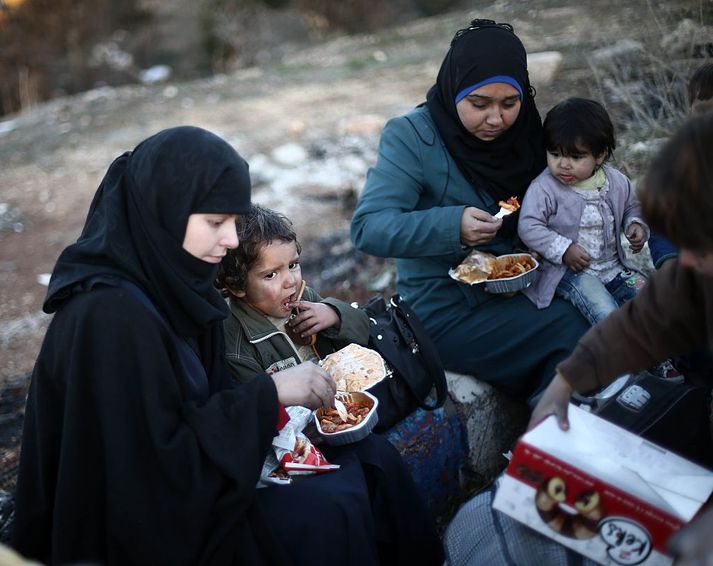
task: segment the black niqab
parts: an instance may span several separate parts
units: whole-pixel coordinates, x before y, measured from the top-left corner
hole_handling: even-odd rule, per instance
[[[97,284],[115,285],[117,280],[126,279],[141,287],[179,335],[197,339],[209,376],[211,364],[216,363],[218,352],[214,349],[223,342],[212,335],[228,312],[225,302],[212,284],[219,266],[202,261],[185,251],[182,247],[189,215],[198,211],[222,214],[246,213],[250,204],[250,183],[248,165],[228,143],[208,131],[195,127],[183,126],[165,130],[143,141],[131,152],[124,153],[111,164],[94,197],[80,239],[62,252],[53,272],[44,306],[45,313],[55,312],[74,293],[89,290]]]
[[[546,166],[541,120],[535,104],[527,70],[526,51],[518,37],[507,27],[487,21],[474,21],[471,28],[458,32],[440,68],[436,83],[428,92],[426,104],[449,152],[466,178],[475,188],[484,187],[494,200],[504,200],[511,196],[522,197],[531,180],[541,172]],[[463,126],[457,112],[455,98],[461,90],[494,77],[503,75],[513,78],[521,86],[523,97],[520,112],[514,124],[496,139],[489,141],[479,140]]]

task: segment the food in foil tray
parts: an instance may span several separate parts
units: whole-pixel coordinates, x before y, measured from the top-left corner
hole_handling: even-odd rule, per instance
[[[346,398],[343,402],[346,409],[346,419],[342,418],[336,409],[321,409],[318,418],[323,433],[333,433],[348,429],[363,422],[373,405],[368,399],[354,399]]]
[[[480,283],[490,280],[505,279],[519,276],[537,268],[537,261],[529,254],[509,254],[497,257],[489,253],[473,250],[457,267],[448,271],[452,278],[465,283],[474,284]]]
[[[342,445],[357,442],[368,436],[378,422],[378,399],[366,391],[349,393],[337,392],[337,396],[345,405],[347,414],[345,419],[334,409],[319,408],[314,413],[314,420],[318,432],[326,443],[332,445]]]

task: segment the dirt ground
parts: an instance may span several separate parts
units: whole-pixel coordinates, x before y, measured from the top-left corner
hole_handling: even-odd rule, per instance
[[[499,0],[495,2],[474,2],[472,11],[423,20],[375,35],[336,39],[290,55],[280,64],[189,83],[99,89],[70,98],[59,99],[0,122],[0,237],[0,381],[26,374],[31,368],[50,316],[40,313],[46,287],[37,281],[44,274],[49,274],[60,251],[77,237],[93,194],[111,159],[161,128],[181,124],[199,125],[222,134],[248,159],[291,141],[304,146],[337,144],[348,135],[374,149],[378,140],[377,124],[420,103],[434,78],[453,32],[475,16],[511,22],[530,52],[559,50],[564,61],[553,85],[538,85],[538,102],[543,114],[556,100],[575,94],[590,96],[592,77],[586,58],[589,53],[624,38],[641,39],[673,28],[678,18],[697,14],[702,2],[602,1],[579,3],[550,0],[527,2]],[[285,204],[304,242],[305,254],[314,257],[313,269],[323,270],[349,250],[344,236],[358,187],[344,187],[342,198],[316,200],[307,186],[300,198]],[[384,268],[384,263],[360,257],[361,263],[377,277]],[[256,197],[268,188],[256,186]]]

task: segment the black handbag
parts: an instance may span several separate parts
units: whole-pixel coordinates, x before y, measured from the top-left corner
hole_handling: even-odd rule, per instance
[[[419,407],[429,410],[442,406],[446,399],[447,387],[445,375],[438,351],[417,317],[406,302],[396,293],[387,304],[383,296],[375,296],[360,308],[366,312],[370,320],[370,334],[368,346],[380,353],[387,365],[387,377],[370,388],[369,392],[376,396],[379,401],[377,410],[379,419],[374,431],[382,432],[390,428]],[[435,388],[435,399],[430,398],[431,391]]]
[[[593,409],[593,413],[669,450],[708,468],[713,468],[713,450],[710,415],[711,388],[693,385],[661,378],[646,372],[634,376],[615,396]]]

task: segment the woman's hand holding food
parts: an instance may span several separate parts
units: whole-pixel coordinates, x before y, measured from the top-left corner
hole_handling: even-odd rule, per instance
[[[294,334],[304,338],[314,335],[321,331],[331,327],[338,327],[341,321],[336,311],[327,304],[304,301],[297,301],[288,305],[289,308],[295,309],[296,314],[286,322]]]
[[[528,426],[528,430],[532,429],[536,425],[547,417],[554,414],[561,429],[564,430],[569,430],[569,423],[567,415],[568,406],[572,393],[572,388],[558,371],[550,384],[545,390],[533,411]]]
[[[307,362],[271,375],[275,384],[279,401],[285,406],[300,405],[313,409],[324,407],[333,407],[336,388],[334,380],[326,371],[316,364]]]
[[[483,210],[473,207],[466,207],[462,213],[460,231],[461,239],[461,243],[468,246],[475,246],[484,244],[490,241],[495,235],[502,225],[502,219],[498,219]]]
[[[574,272],[580,272],[590,265],[591,258],[587,251],[577,243],[571,243],[563,255],[563,259],[562,260],[565,265]]]
[[[639,223],[633,222],[626,231],[625,235],[630,244],[630,248],[633,253],[637,253],[641,251],[646,240],[646,234],[644,228]]]

